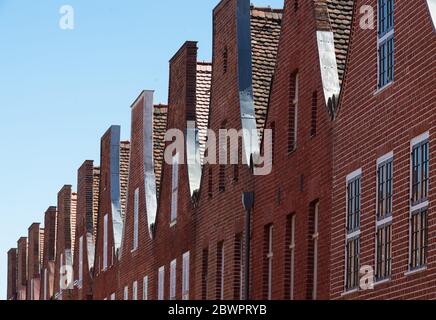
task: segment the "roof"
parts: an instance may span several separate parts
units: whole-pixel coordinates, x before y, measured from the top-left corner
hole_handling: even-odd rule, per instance
[[[336,56],[338,71],[340,82],[342,81],[345,69],[350,37],[354,5],[354,0],[325,0],[327,5],[329,18],[331,27],[334,34]]]
[[[168,107],[165,105],[154,105],[153,128],[153,136],[154,164],[156,179],[156,188],[157,198],[159,195],[161,180],[162,170],[164,157],[165,141],[164,139],[167,127],[167,121]]]
[[[200,149],[200,154],[203,155],[205,150],[206,139],[208,126],[210,103],[210,97],[212,74],[212,64],[207,62],[198,62],[197,65],[196,97],[196,112],[197,128],[199,129]]]
[[[275,70],[279,41],[281,30],[282,14],[282,10],[267,8],[261,8],[251,7],[251,33],[252,53],[253,87],[254,105],[258,130],[263,130],[265,124],[273,75]]]

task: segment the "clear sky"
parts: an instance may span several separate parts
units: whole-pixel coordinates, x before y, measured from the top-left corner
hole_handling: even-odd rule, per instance
[[[219,0],[125,0],[0,0],[0,216],[0,300],[6,298],[7,266],[7,251],[15,246],[19,236],[27,236],[27,228],[34,222],[43,222],[43,214],[50,205],[56,205],[57,192],[65,184],[76,184],[78,167],[87,159],[99,161],[99,142],[102,135],[111,124],[122,125],[122,139],[130,139],[130,105],[143,89],[156,89],[155,102],[166,102],[168,86],[168,61],[185,40],[195,40],[199,42],[199,60],[211,60],[212,10]],[[60,15],[59,10],[63,5],[71,5],[75,11],[75,30],[62,30],[59,26]],[[255,0],[254,5],[264,6],[283,7],[283,0]]]

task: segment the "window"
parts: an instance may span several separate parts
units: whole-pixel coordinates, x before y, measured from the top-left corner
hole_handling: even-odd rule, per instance
[[[361,190],[361,179],[362,171],[358,170],[347,177],[347,233],[346,240],[347,238],[346,251],[346,290],[352,290],[357,288],[359,284],[360,262],[360,224]]]
[[[311,137],[315,137],[317,134],[317,127],[318,109],[318,94],[316,90],[312,95],[312,112],[311,131]]]
[[[216,280],[216,299],[219,300],[224,300],[224,242],[220,242],[217,246],[217,253]]]
[[[297,12],[299,8],[299,0],[294,0],[294,11]]]
[[[409,269],[412,271],[426,267],[428,254],[428,209],[429,203],[428,199],[429,193],[429,134],[428,132],[412,140],[411,145],[411,192],[410,241],[410,264]]]
[[[208,197],[211,198],[213,197],[213,171],[211,167],[209,167],[208,178]]]
[[[82,235],[79,239],[79,272],[78,287],[79,289],[82,288],[83,278],[83,237]]]
[[[393,173],[393,153],[392,153],[380,158],[377,165],[377,209],[376,252],[376,280],[378,281],[386,279],[391,276],[392,266],[392,215]]]
[[[308,274],[308,284],[307,300],[317,300],[318,264],[318,251],[319,229],[319,201],[314,201],[310,206],[310,228],[311,234],[309,246],[309,252],[311,255],[310,268],[312,269]]]
[[[108,266],[108,217],[107,213],[104,217],[104,223],[103,242],[103,271],[106,271]]]
[[[115,293],[112,293],[110,298],[112,298],[110,299],[114,301],[115,299],[116,301],[116,297]]]
[[[46,269],[44,269],[44,300],[47,300],[48,282],[48,270]]]
[[[165,268],[163,265],[160,269],[159,267],[158,276],[158,300],[164,300],[164,292],[165,272]]]
[[[296,249],[295,240],[296,218],[295,214],[292,214],[287,217],[286,228],[285,264],[285,299],[290,300],[294,300],[294,290],[295,268],[295,247]]]
[[[416,144],[412,148],[412,205],[415,206],[428,200],[429,182],[429,140],[427,139]]]
[[[228,49],[229,48],[225,47],[223,53],[223,74],[226,74],[228,69]]]
[[[221,192],[225,192],[226,187],[225,184],[225,180],[226,176],[225,173],[226,166],[221,164],[220,166],[219,164],[219,191]]]
[[[428,212],[427,208],[412,212],[411,225],[411,247],[410,270],[415,270],[420,268],[425,267],[427,259],[428,247]]]
[[[143,300],[148,300],[148,276],[145,276],[143,280]]]
[[[297,136],[298,114],[298,99],[299,91],[298,87],[299,85],[298,72],[293,72],[290,77],[289,88],[289,96],[288,119],[288,153],[292,152],[296,149],[297,145]]]
[[[237,164],[233,164],[233,182],[238,182],[239,178],[239,165]]]
[[[182,299],[185,300],[189,300],[190,282],[190,252],[186,252],[183,256],[182,277]]]
[[[208,284],[208,278],[209,266],[208,262],[209,256],[209,249],[207,248],[205,249],[203,249],[202,260],[202,300],[207,300]]]
[[[243,285],[243,278],[244,280],[243,271],[243,259],[242,261],[243,249],[242,234],[238,234],[235,236],[234,257],[234,300],[243,300],[244,296],[243,291],[244,286]]]
[[[170,300],[176,300],[176,283],[177,265],[177,261],[175,260],[173,260],[170,265]]]
[[[128,295],[129,290],[128,286],[125,286],[124,289],[124,300],[128,300],[129,298],[129,293]]]
[[[133,248],[132,252],[138,249],[139,239],[139,188],[137,188],[134,193],[134,218],[133,237]]]
[[[132,292],[132,300],[136,301],[137,299],[138,301],[138,283],[136,280],[134,283],[133,281]]]
[[[378,0],[378,80],[378,84],[379,88],[382,88],[394,80],[394,0]]]
[[[265,227],[265,244],[264,273],[264,298],[270,300],[272,299],[272,283],[273,261],[273,239],[274,229],[273,225],[268,225],[270,226]]]
[[[178,193],[178,174],[179,156],[177,153],[174,157],[173,155],[172,164],[172,190],[171,211],[171,223],[172,223],[176,222],[177,218],[177,213]]]

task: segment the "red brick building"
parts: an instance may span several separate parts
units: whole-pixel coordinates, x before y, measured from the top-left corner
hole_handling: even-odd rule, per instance
[[[154,105],[153,91],[143,91],[131,106],[131,143],[120,141],[120,126],[111,126],[101,139],[100,168],[95,167],[93,161],[85,161],[78,171],[77,196],[68,185],[58,193],[58,207],[50,207],[45,214],[44,230],[36,223],[8,254],[8,299],[202,300],[279,299],[286,300],[347,299],[436,299],[436,220],[434,216],[435,134],[436,48],[434,12],[429,10],[428,1],[362,0],[323,0],[303,1],[285,0],[284,10],[252,7],[248,0],[222,0],[213,11],[213,63],[198,62],[196,42],[186,41],[170,60],[168,105]],[[255,163],[258,154],[267,155],[271,149],[272,159],[264,163],[267,175],[260,175],[263,165]],[[232,128],[237,135],[238,148],[228,148],[231,132],[217,133]],[[251,217],[247,206],[251,197],[255,201]],[[259,129],[256,133],[240,132],[241,129]],[[230,151],[224,164],[221,151]]]
[[[301,1],[297,7],[293,1],[286,1],[276,69],[270,99],[266,128],[272,130],[272,172],[268,175],[255,177],[255,205],[253,217],[253,236],[252,245],[253,299],[329,299],[329,270],[321,267],[329,264],[332,160],[332,117],[336,109],[332,102],[340,92],[340,82],[344,73],[353,5],[353,1]],[[271,141],[264,140],[265,145]]]
[[[436,35],[426,1],[391,1],[367,1],[357,0],[352,30],[350,50],[339,109],[336,116],[334,132],[334,143],[331,233],[330,290],[332,299],[435,299],[436,269],[435,255],[436,243],[436,219],[434,215],[435,166],[436,116],[434,98],[436,94]],[[376,17],[374,24],[371,28],[361,28],[362,16],[359,10],[364,5],[370,5]]]
[[[97,227],[95,249],[94,266],[94,280],[93,285],[94,299],[98,300],[102,300],[109,297],[116,292],[119,287],[118,262],[121,248],[125,214],[130,151],[130,146],[129,142],[120,142],[120,126],[111,126],[101,139],[100,181],[99,190],[98,214],[96,224]]]
[[[28,256],[27,267],[28,281],[27,294],[28,300],[39,300],[40,294],[41,267],[43,255],[44,233],[44,229],[41,229],[39,223],[34,223],[29,227],[28,232]]]
[[[74,294],[73,299],[78,300],[91,300],[93,295],[92,286],[95,249],[95,238],[97,231],[96,225],[98,212],[100,169],[94,166],[94,162],[87,159],[78,170],[77,187],[77,215],[75,239],[75,248],[73,265],[74,279]]]
[[[21,237],[17,243],[17,300],[27,300],[27,286],[28,282],[27,271],[27,237]]]
[[[44,238],[43,253],[41,265],[40,286],[40,300],[50,300],[54,295],[54,280],[56,249],[56,241],[57,207],[49,207],[45,213],[44,226]]]
[[[73,260],[76,219],[76,210],[77,194],[72,191],[72,185],[65,185],[58,193],[56,232],[55,259],[54,286],[54,298],[57,300],[68,300],[72,299],[73,281],[72,264]]]
[[[271,82],[275,67],[275,62],[281,27],[281,11],[268,8],[250,8],[250,1],[223,0],[213,11],[213,70],[211,86],[211,97],[209,117],[209,128],[216,132],[223,128],[241,130],[247,108],[250,115],[251,126],[263,128],[267,109]],[[245,213],[241,199],[243,192],[254,191],[254,178],[248,166],[242,164],[243,154],[239,143],[237,164],[205,164],[203,168],[201,187],[195,221],[196,225],[194,273],[195,299],[223,300],[228,299],[241,299],[244,291],[244,276],[243,272],[245,228]],[[212,147],[206,151],[207,159],[211,157],[219,148],[215,152]],[[213,142],[210,136],[208,141]]]
[[[13,248],[8,251],[7,257],[8,255],[8,263],[7,294],[7,300],[17,300],[17,248]]]

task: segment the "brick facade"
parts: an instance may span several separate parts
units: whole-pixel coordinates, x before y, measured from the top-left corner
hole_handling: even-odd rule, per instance
[[[8,266],[7,287],[7,300],[17,300],[17,248],[13,248],[8,251]]]
[[[249,259],[249,298],[289,300],[336,299],[436,299],[435,228],[434,208],[435,140],[435,32],[426,1],[395,1],[394,81],[381,89],[378,71],[378,23],[377,0],[342,0],[285,1],[284,10],[254,7],[246,0],[222,0],[213,11],[213,63],[198,62],[196,42],[187,40],[170,60],[168,105],[153,105],[153,91],[143,91],[131,106],[131,143],[120,141],[120,126],[113,126],[101,137],[100,168],[86,160],[78,171],[77,196],[68,185],[59,192],[57,207],[50,207],[45,214],[44,234],[38,223],[31,226],[28,239],[22,237],[8,255],[8,299],[97,299],[151,299],[237,300],[245,297],[245,262]],[[272,172],[266,176],[257,175],[259,167],[244,163],[246,139],[239,137],[238,164],[217,164],[205,162],[198,166],[184,164],[193,153],[190,147],[195,146],[206,160],[219,151],[209,147],[207,129],[242,129],[250,125],[257,128],[260,136],[251,146],[265,152],[272,148]],[[167,129],[176,129],[185,134],[178,154],[181,164],[175,165],[173,143],[164,140]],[[376,15],[374,28],[362,28],[362,5],[371,5]],[[254,194],[254,207],[249,221],[241,199],[247,191]],[[64,275],[71,275],[68,290],[61,290],[60,282]],[[197,138],[190,140],[191,124],[195,125]],[[251,254],[246,256],[246,238],[250,243]],[[361,288],[375,280],[375,288]],[[380,218],[380,210],[388,214]]]

